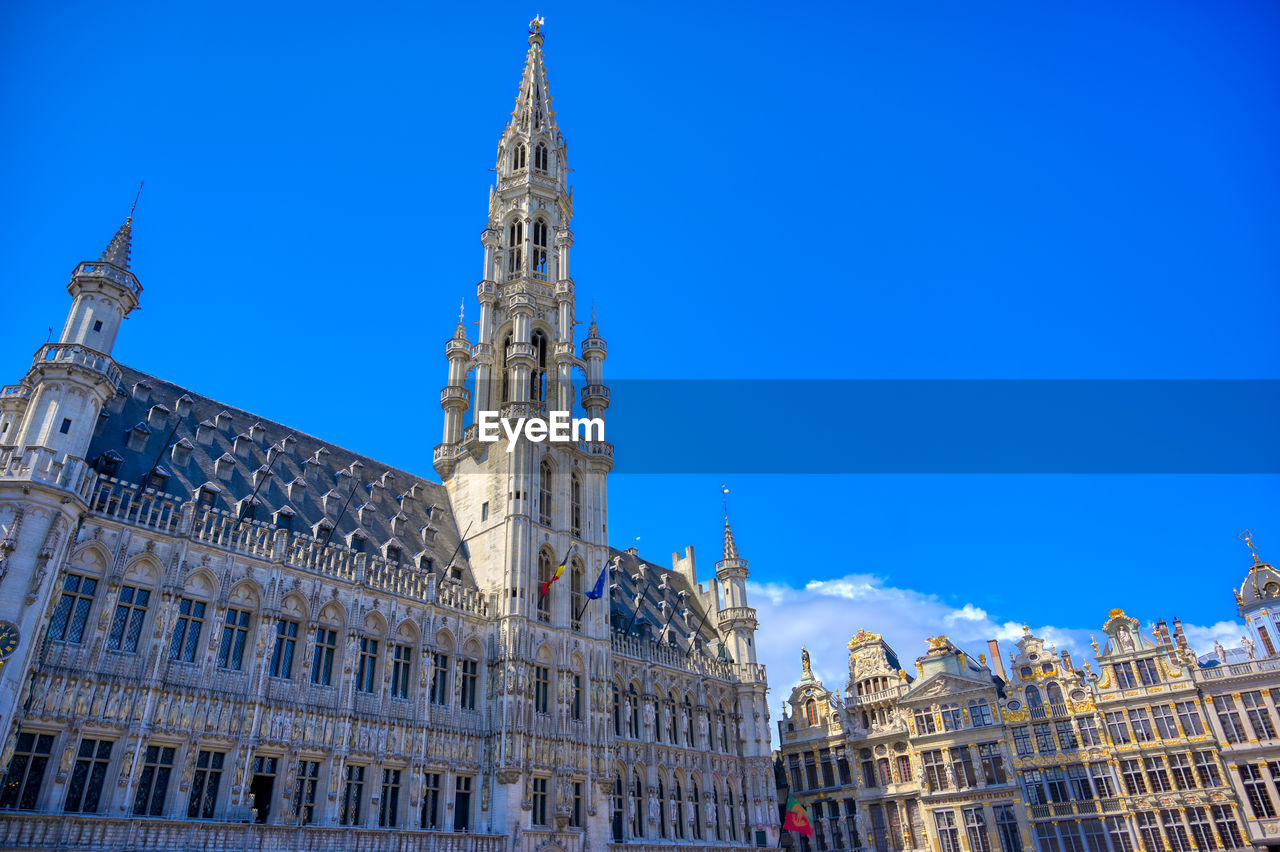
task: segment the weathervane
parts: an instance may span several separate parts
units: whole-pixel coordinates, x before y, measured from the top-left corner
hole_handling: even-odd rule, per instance
[[[536,34],[540,32],[545,21],[542,15],[536,15],[529,23],[531,34]]]

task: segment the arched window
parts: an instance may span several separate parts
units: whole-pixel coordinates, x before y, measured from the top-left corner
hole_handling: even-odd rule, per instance
[[[616,684],[611,686],[612,693],[612,711],[615,736],[622,737],[622,723],[621,718],[620,695]]]
[[[539,522],[544,525],[550,526],[552,522],[552,465],[548,459],[544,459],[540,466],[539,489]]]
[[[703,835],[702,828],[703,819],[700,810],[700,798],[699,789],[696,781],[691,781],[690,804],[693,828],[692,832],[695,839],[701,840]]]
[[[545,143],[539,142],[535,148],[534,155],[534,169],[541,172],[548,172],[549,154],[548,148]]]
[[[1051,682],[1046,687],[1046,697],[1050,705],[1064,705],[1064,697],[1061,687],[1055,682]]]
[[[511,167],[514,172],[525,168],[527,152],[523,143],[518,143],[512,151]]]
[[[733,790],[730,785],[727,790],[727,798],[729,822],[730,842],[736,842],[738,838],[737,836],[736,813]]]
[[[673,817],[675,838],[684,839],[684,802],[682,789],[679,781],[675,780],[673,788],[673,795],[672,799],[673,807]]]
[[[684,710],[686,725],[686,743],[688,747],[692,748],[696,746],[695,739],[694,716],[694,711],[688,696],[686,695],[684,702]]]
[[[644,834],[644,823],[643,788],[639,772],[633,773],[632,798],[633,808],[632,833],[635,838],[642,838]]]
[[[510,223],[508,230],[508,269],[509,277],[517,277],[523,269],[523,250],[524,230],[522,221],[517,220]]]
[[[571,477],[571,534],[576,537],[582,537],[582,483],[580,475],[575,471]]]
[[[629,731],[629,736],[634,739],[640,739],[641,729],[639,699],[634,684],[629,687],[628,696],[628,701],[630,712],[628,721]]]
[[[507,334],[503,340],[502,347],[499,354],[502,363],[501,376],[501,385],[500,402],[504,403],[510,401],[510,390],[511,386],[510,377],[511,368],[508,363],[509,354],[511,345],[511,335]]]
[[[543,281],[547,280],[548,266],[548,226],[544,219],[535,219],[532,225],[532,260],[531,267],[535,278]]]
[[[1043,707],[1043,702],[1039,690],[1033,685],[1029,685],[1025,689],[1026,704],[1030,707]]]
[[[718,841],[723,840],[723,832],[720,803],[719,787],[713,782],[712,796],[715,815],[715,836]]]
[[[807,725],[813,726],[818,724],[817,704],[815,700],[809,699],[805,705],[805,716]]]
[[[612,800],[612,830],[613,840],[619,843],[623,841],[623,831],[624,809],[622,781],[620,775],[615,775],[615,779]]]
[[[660,777],[657,784],[656,797],[658,805],[658,816],[659,838],[667,838],[667,833],[666,803],[663,782]]]
[[[571,587],[571,601],[572,613],[571,628],[575,631],[581,631],[582,625],[581,619],[584,609],[583,604],[585,603],[584,590],[585,575],[582,563],[576,557],[572,560],[570,577]]]
[[[539,551],[538,562],[538,583],[533,591],[537,598],[536,608],[538,621],[545,623],[549,623],[551,619],[551,597],[549,589],[546,594],[542,593],[547,583],[551,580],[554,570],[552,564],[553,558],[547,550]]]
[[[669,693],[668,698],[669,722],[669,734],[671,745],[678,745],[678,705],[675,698],[674,693]]]
[[[532,344],[536,365],[530,376],[530,388],[529,399],[537,401],[545,401],[545,381],[547,361],[547,353],[548,343],[546,334],[541,330],[536,330],[532,336]]]

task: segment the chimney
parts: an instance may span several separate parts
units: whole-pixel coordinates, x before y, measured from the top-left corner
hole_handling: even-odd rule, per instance
[[[996,674],[1007,683],[1009,679],[1005,669],[999,648],[998,641],[990,638],[987,642],[993,667]]]

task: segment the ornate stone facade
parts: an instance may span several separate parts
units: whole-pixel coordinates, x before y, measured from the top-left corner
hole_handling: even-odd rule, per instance
[[[515,109],[499,143],[496,186],[490,192],[475,344],[461,322],[445,346],[444,437],[433,458],[442,483],[428,481],[115,362],[110,355],[122,319],[137,307],[143,290],[128,266],[133,219],[126,221],[100,259],[77,266],[70,285],[72,309],[59,341],[41,348],[24,380],[0,393],[0,715],[7,774],[0,795],[0,848],[567,850],[775,845],[778,831],[763,670],[754,657],[755,613],[745,597],[748,571],[726,522],[724,559],[700,582],[691,548],[663,569],[607,544],[607,482],[614,447],[603,442],[482,444],[473,421],[483,409],[514,416],[572,409],[578,391],[587,414],[604,418],[610,397],[602,373],[607,347],[593,318],[586,338],[575,343],[575,287],[569,272],[572,209],[566,152],[547,84],[540,20],[534,22]]]
[[[1143,635],[1138,620],[1114,609],[1103,627],[1104,645],[1094,644],[1098,672],[1024,629],[1005,670],[996,641],[975,661],[944,636],[932,637],[912,676],[881,637],[863,629],[849,642],[849,680],[843,700],[814,677],[805,651],[800,681],[784,705],[778,759],[781,798],[792,794],[807,807],[815,827],[815,839],[786,833],[782,844],[806,850],[889,850],[1097,852],[1276,848],[1280,841],[1280,738],[1277,734],[1280,659],[1273,640],[1280,630],[1280,574],[1256,557],[1236,600],[1249,629],[1241,648],[1194,657],[1179,622],[1157,622],[1152,635]]]

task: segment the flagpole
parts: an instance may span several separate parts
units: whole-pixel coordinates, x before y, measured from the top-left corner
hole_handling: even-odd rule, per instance
[[[467,534],[474,522],[471,522],[460,537],[459,541],[442,572],[447,575],[448,571],[466,539]]]

